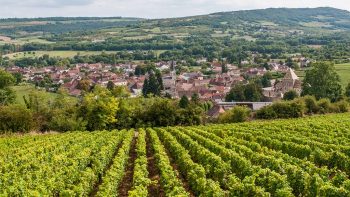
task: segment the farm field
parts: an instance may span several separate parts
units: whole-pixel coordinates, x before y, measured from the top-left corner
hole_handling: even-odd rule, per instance
[[[8,37],[0,35],[0,45],[3,44],[22,44],[33,43],[48,44],[52,44],[56,42],[51,42],[37,36],[29,36],[21,38],[16,39],[12,39]]]
[[[167,196],[350,196],[350,175],[350,113],[342,114],[318,116],[290,120],[258,121],[250,123],[188,127],[151,128],[134,130],[83,132],[69,132],[64,134],[24,135],[0,136],[0,196]]]
[[[111,54],[112,53],[116,53],[117,51],[72,51],[31,51],[30,53],[26,52],[20,52],[4,55],[4,57],[8,57],[9,59],[13,59],[30,58],[41,57],[46,54],[50,56],[50,57],[54,57],[71,58],[79,54],[83,56],[86,55],[98,55],[104,52],[105,53]],[[154,52],[158,55],[164,52],[164,50],[157,50]]]

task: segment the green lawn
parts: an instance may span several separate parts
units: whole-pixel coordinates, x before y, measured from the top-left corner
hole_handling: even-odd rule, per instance
[[[339,64],[335,65],[335,67],[341,79],[341,83],[343,88],[345,88],[350,81],[350,63],[346,63],[348,64]]]
[[[57,96],[57,94],[56,93],[52,93],[44,91],[45,90],[40,90],[36,89],[33,85],[23,85],[19,86],[13,86],[12,88],[16,93],[16,103],[23,105],[25,105],[25,103],[23,97],[23,96],[27,96],[32,92],[41,92],[44,96],[45,100],[52,100],[56,98]]]

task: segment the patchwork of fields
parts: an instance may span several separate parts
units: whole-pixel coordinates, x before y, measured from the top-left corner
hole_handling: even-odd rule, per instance
[[[63,134],[4,136],[0,138],[0,196],[167,196],[350,196],[350,190],[350,114],[337,114],[289,120],[261,121],[239,124],[215,125],[188,127],[151,128],[134,130],[86,132],[71,132]]]

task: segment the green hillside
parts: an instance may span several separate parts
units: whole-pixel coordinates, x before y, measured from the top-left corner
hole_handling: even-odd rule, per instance
[[[123,18],[119,17],[109,18],[91,18],[87,17],[77,18],[47,18],[25,19],[0,19],[0,51],[3,55],[26,51],[151,51],[168,51],[159,58],[166,59],[182,59],[206,57],[210,59],[217,58],[227,58],[232,62],[238,63],[239,57],[234,57],[241,51],[248,53],[258,53],[272,56],[276,59],[283,59],[286,55],[298,53],[320,60],[346,60],[350,55],[350,12],[333,8],[323,7],[325,8],[301,8],[297,9],[283,8],[277,8],[216,13],[205,15],[179,18],[153,19]]]

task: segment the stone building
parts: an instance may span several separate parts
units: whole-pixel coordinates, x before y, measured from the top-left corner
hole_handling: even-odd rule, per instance
[[[271,87],[263,88],[263,93],[266,98],[271,101],[274,100],[278,99],[283,98],[284,94],[289,91],[292,90],[296,91],[298,95],[299,94],[300,96],[301,90],[301,82],[299,78],[291,68],[286,72],[286,73],[283,79],[279,81],[276,82],[273,87]]]

